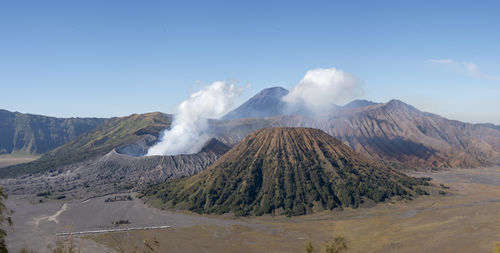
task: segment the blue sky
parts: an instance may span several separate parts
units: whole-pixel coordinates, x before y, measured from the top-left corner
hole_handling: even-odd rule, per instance
[[[449,118],[472,122],[492,122],[500,125],[500,1],[223,1],[49,1],[21,1],[0,1],[0,109],[56,116],[87,116],[108,117],[155,111],[171,112],[175,106],[198,88],[217,80],[233,80],[242,86],[251,83],[238,101],[240,103],[262,89],[271,86],[293,87],[310,69],[335,67],[352,74],[363,81],[363,93],[358,97],[381,102],[396,98],[411,104],[422,110],[436,113]]]

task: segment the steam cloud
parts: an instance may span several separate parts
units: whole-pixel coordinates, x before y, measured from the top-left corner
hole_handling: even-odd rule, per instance
[[[306,106],[310,111],[319,113],[331,109],[333,105],[343,103],[354,97],[359,91],[361,82],[354,76],[341,70],[334,68],[322,69],[324,68],[318,68],[307,72],[300,82],[282,99],[291,106],[299,107]]]
[[[197,153],[210,137],[205,133],[208,127],[208,118],[218,118],[224,115],[232,105],[236,97],[241,94],[243,88],[236,88],[234,84],[229,84],[222,81],[217,81],[197,92],[190,95],[190,97],[179,105],[170,130],[165,130],[161,138],[160,142],[150,148],[146,155],[166,155],[189,154]],[[318,113],[330,111],[337,104],[345,102],[353,97],[359,91],[360,85],[360,81],[354,76],[341,70],[335,68],[321,69],[309,70],[302,79],[283,99],[287,104],[287,110],[294,112],[298,112],[306,108],[308,112]]]
[[[208,126],[207,118],[218,118],[224,115],[233,103],[235,99],[241,94],[243,88],[236,88],[234,84],[229,84],[222,81],[218,81],[190,95],[190,97],[179,105],[173,121],[170,130],[165,130],[159,143],[151,147],[146,155],[166,155],[189,154],[198,152],[209,138],[204,132]]]

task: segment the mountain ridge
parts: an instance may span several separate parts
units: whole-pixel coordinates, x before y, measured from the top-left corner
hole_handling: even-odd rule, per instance
[[[55,168],[93,158],[108,153],[113,149],[128,145],[134,144],[142,139],[150,143],[154,143],[162,131],[170,126],[172,119],[172,115],[156,112],[151,113],[139,114],[133,114],[129,116],[112,118],[103,125],[100,126],[92,131],[84,133],[67,143],[43,154],[39,159],[32,162],[0,168],[0,177],[16,176],[27,173],[34,173],[49,169]]]
[[[378,103],[363,99],[356,99],[342,106],[341,107],[345,109],[358,108],[370,106],[380,104]]]
[[[219,139],[231,145],[236,144],[252,131],[262,128],[283,126],[296,127],[311,127],[320,129],[341,140],[356,151],[374,159],[397,163],[403,166],[409,166],[415,168],[470,167],[487,166],[500,164],[500,131],[479,125],[447,119],[435,114],[424,112],[397,99],[393,99],[387,102],[360,108],[347,108],[336,110],[329,114],[321,116],[301,115],[284,115],[261,119],[248,119],[236,121],[229,124],[214,124],[214,132],[218,134]]]
[[[8,154],[15,153],[37,155],[42,154],[50,150],[66,143],[78,136],[95,128],[105,123],[109,119],[99,118],[59,118],[33,114],[29,114],[17,112],[11,112],[6,110],[0,109],[0,154]]]
[[[393,164],[402,168],[425,168],[470,167],[486,166],[500,164],[500,132],[495,125],[473,124],[447,119],[435,114],[425,112],[394,98],[386,103],[377,103],[361,100],[356,100],[327,114],[313,116],[305,114],[293,115],[282,115],[260,118],[241,118],[229,120],[209,120],[209,129],[207,134],[230,146],[234,146],[252,132],[261,128],[285,126],[292,127],[310,127],[320,129],[339,139],[356,151],[370,158]],[[107,120],[106,124],[48,152],[36,161],[0,169],[0,177],[14,176],[55,168],[105,154],[114,148],[120,153],[136,156],[143,156],[162,131],[170,126],[172,116],[158,112],[143,114],[135,114],[125,117],[118,117]],[[271,88],[277,90],[285,90],[282,88]]]

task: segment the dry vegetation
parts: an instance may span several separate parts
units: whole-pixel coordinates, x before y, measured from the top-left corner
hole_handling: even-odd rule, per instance
[[[5,195],[2,188],[0,186],[0,253],[8,252],[7,251],[7,247],[5,241],[6,232],[3,228],[4,225],[12,226],[12,221],[10,215],[9,217],[10,211],[5,205],[4,202],[7,197],[6,193]]]

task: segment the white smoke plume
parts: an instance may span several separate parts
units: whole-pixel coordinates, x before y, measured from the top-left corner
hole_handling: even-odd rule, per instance
[[[156,155],[167,155],[188,154],[197,153],[209,138],[204,133],[208,126],[207,118],[218,118],[224,115],[230,108],[234,101],[242,93],[242,88],[237,88],[234,84],[230,84],[223,81],[217,81],[190,95],[190,97],[179,105],[170,129],[165,130],[159,143],[151,147],[148,151],[147,156]]]
[[[347,102],[355,96],[357,95],[360,90],[361,82],[354,76],[341,70],[334,68],[322,69],[324,68],[320,68],[308,71],[305,75],[299,82],[283,99],[286,102],[291,106],[299,107],[306,106],[310,111],[320,113],[320,112],[329,111],[333,106]]]

